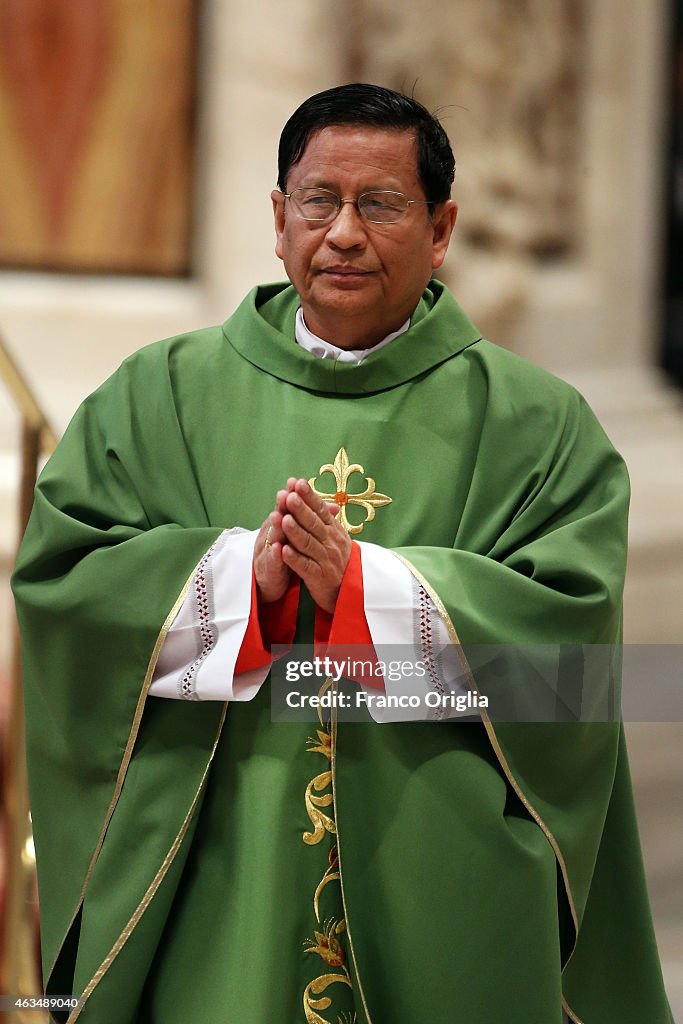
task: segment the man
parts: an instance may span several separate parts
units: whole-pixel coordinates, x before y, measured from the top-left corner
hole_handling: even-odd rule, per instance
[[[628,491],[624,467],[582,399],[567,385],[483,340],[443,285],[429,279],[444,258],[456,218],[452,152],[440,124],[414,100],[375,85],[348,85],[311,97],[282,130],[274,204],[276,245],[292,285],[257,287],[224,326],[156,344],[136,354],[82,406],[43,475],[13,582],[24,636],[30,781],[40,886],[43,953],[48,992],[83,997],[85,1018],[94,1022],[289,1024],[323,1022],[517,1024],[669,1022],[644,886],[623,737],[617,722],[498,724],[484,712],[476,720],[319,726],[272,721],[266,682],[274,642],[413,644],[422,654],[432,690],[439,692],[441,652],[467,645],[610,645],[619,639]],[[510,667],[496,683],[496,659],[475,680],[530,706],[531,673]]]

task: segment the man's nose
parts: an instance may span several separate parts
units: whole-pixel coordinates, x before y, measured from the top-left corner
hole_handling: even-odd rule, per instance
[[[367,236],[364,222],[353,200],[343,200],[340,210],[327,232],[327,240],[332,244],[341,248],[349,248],[365,244]]]

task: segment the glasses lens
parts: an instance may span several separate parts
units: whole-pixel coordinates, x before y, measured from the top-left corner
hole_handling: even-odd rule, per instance
[[[359,197],[358,204],[360,212],[365,219],[374,223],[392,223],[402,218],[408,210],[408,200],[403,194],[389,191],[367,192]]]
[[[323,221],[334,218],[339,208],[339,199],[337,195],[324,189],[308,188],[297,188],[292,192],[290,197],[297,211],[306,220]]]

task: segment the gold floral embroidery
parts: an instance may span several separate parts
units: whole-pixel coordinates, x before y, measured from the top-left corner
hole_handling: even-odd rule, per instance
[[[318,955],[326,966],[333,969],[315,978],[306,986],[303,997],[303,1007],[307,1024],[329,1024],[328,1020],[320,1014],[332,1007],[332,999],[325,993],[332,984],[342,984],[353,990],[353,984],[346,963],[346,952],[340,937],[346,932],[346,926],[343,918],[337,920],[332,918],[324,923],[321,930],[315,930],[313,939],[306,939],[304,953]],[[307,785],[305,799],[307,813],[314,827],[313,831],[304,832],[303,841],[310,846],[318,845],[326,834],[336,835],[336,826],[334,817],[320,809],[333,807],[334,794],[323,792],[333,784],[331,768],[317,775]],[[319,708],[318,713],[320,724],[315,736],[307,739],[307,751],[322,755],[331,766],[332,759],[332,736]],[[316,921],[320,925],[320,897],[324,889],[330,882],[340,880],[336,842],[329,851],[329,864],[316,888],[313,901]],[[357,1024],[356,1013],[337,1015],[337,1024]],[[327,678],[320,692],[321,697],[332,685],[332,681]]]
[[[315,941],[308,939],[309,946],[305,949],[305,953],[317,953],[329,966],[342,967],[345,962],[345,952],[343,947],[336,936],[345,930],[344,920],[336,921],[332,919],[324,924],[322,932],[314,931]]]
[[[338,451],[333,464],[320,465],[318,475],[329,473],[334,476],[336,491],[329,493],[318,491],[314,484],[318,476],[310,478],[308,482],[313,489],[323,500],[336,503],[340,506],[337,518],[348,534],[358,534],[363,530],[365,523],[371,522],[375,517],[377,508],[392,503],[392,498],[377,491],[374,479],[366,476],[366,489],[359,493],[348,493],[348,480],[355,472],[364,475],[364,468],[359,464],[350,464],[346,450],[342,447]],[[347,505],[361,506],[367,514],[365,520],[359,524],[351,524],[347,517]]]
[[[318,954],[328,966],[340,969],[341,973],[328,973],[320,976],[308,984],[304,993],[304,1008],[307,1024],[329,1024],[317,1011],[329,1009],[333,1002],[327,995],[320,999],[311,998],[320,995],[331,985],[341,983],[353,988],[352,982],[347,968],[345,964],[346,954],[343,946],[337,937],[345,931],[345,923],[343,919],[338,921],[331,919],[323,927],[323,932],[314,931],[315,941],[308,939],[309,946],[304,952]],[[355,1012],[352,1016],[345,1014],[348,1024],[355,1024],[356,1018]],[[343,1024],[343,1017],[338,1017],[338,1024]]]
[[[317,845],[322,839],[325,833],[335,833],[336,829],[334,819],[320,810],[333,804],[333,794],[322,792],[331,785],[331,770],[319,774],[309,782],[305,795],[306,809],[310,819],[315,828],[314,832],[304,832],[303,841],[308,845]],[[307,741],[307,748],[309,752],[321,753],[331,763],[331,735],[322,728],[317,731],[317,739],[309,737]],[[322,694],[328,687],[327,682],[321,691]]]
[[[309,816],[315,827],[315,831],[304,833],[303,840],[308,845],[316,845],[321,841],[326,831],[333,834],[337,828],[333,819],[319,808],[331,806],[333,799],[331,792],[317,797],[313,791],[320,792],[331,784],[331,772],[327,771],[318,775],[308,784],[305,796],[306,808]]]
[[[331,762],[331,734],[321,729],[317,731],[317,740],[310,736],[307,741],[307,747],[310,752],[318,752],[322,754]],[[324,688],[321,692],[324,693],[329,688],[327,681]]]
[[[319,905],[320,897],[323,890],[328,883],[335,880],[340,880],[339,865],[336,843],[330,850],[329,859],[330,863],[316,889],[314,896],[314,908],[316,916],[316,920],[320,921]]]
[[[321,995],[331,984],[342,983],[352,987],[351,981],[346,974],[326,974],[320,976],[312,981],[306,986],[303,1003],[307,1024],[329,1024],[329,1022],[316,1011],[328,1009],[333,1002],[327,995],[320,999],[312,999],[313,996]],[[355,1013],[351,1016],[345,1015],[348,1024],[356,1024],[357,1019]],[[339,1015],[337,1024],[343,1024],[343,1018]]]
[[[321,1013],[332,1007],[332,999],[323,993],[333,984],[343,984],[353,991],[353,984],[346,963],[346,951],[341,937],[347,931],[344,917],[338,920],[330,919],[318,930],[314,930],[314,939],[306,939],[304,953],[318,955],[331,971],[320,975],[307,984],[303,996],[303,1007],[307,1024],[331,1024]],[[348,534],[360,534],[365,523],[374,520],[376,508],[391,503],[391,498],[376,491],[374,479],[366,477],[366,489],[360,493],[350,494],[347,489],[349,477],[356,473],[364,474],[364,468],[358,464],[350,464],[345,448],[340,448],[333,464],[321,465],[318,474],[331,473],[335,478],[336,492],[328,494],[315,489],[316,476],[309,480],[311,487],[325,500],[336,502],[340,507],[337,517]],[[320,724],[315,736],[307,739],[307,751],[322,755],[330,765],[329,769],[316,775],[308,784],[305,795],[306,809],[314,829],[303,833],[303,841],[309,846],[318,845],[327,834],[335,835],[332,731],[335,721],[333,713],[331,724],[325,724],[320,706],[317,712]],[[320,925],[320,899],[325,886],[334,881],[341,882],[337,842],[329,851],[329,863],[315,891],[313,900],[316,922]],[[367,514],[363,523],[356,525],[349,522],[346,512],[348,504],[360,505]],[[343,1012],[337,1015],[337,1024],[358,1024],[356,1012]],[[320,691],[320,697],[334,685],[328,677]],[[331,807],[332,813],[326,813],[326,809]]]

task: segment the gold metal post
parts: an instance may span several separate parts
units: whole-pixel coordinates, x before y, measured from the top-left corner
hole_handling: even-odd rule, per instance
[[[42,990],[38,938],[38,919],[35,901],[35,864],[28,807],[20,649],[18,630],[15,623],[10,684],[9,714],[5,736],[4,786],[2,795],[6,821],[5,866],[5,899],[0,972],[0,990],[9,995],[38,995]],[[51,452],[57,444],[56,435],[48,423],[26,381],[0,337],[0,374],[22,416],[21,474],[19,492],[19,540],[23,536],[30,513],[41,454]],[[25,1012],[16,1009],[7,1015],[7,1024],[39,1024],[47,1021],[47,1015]]]

